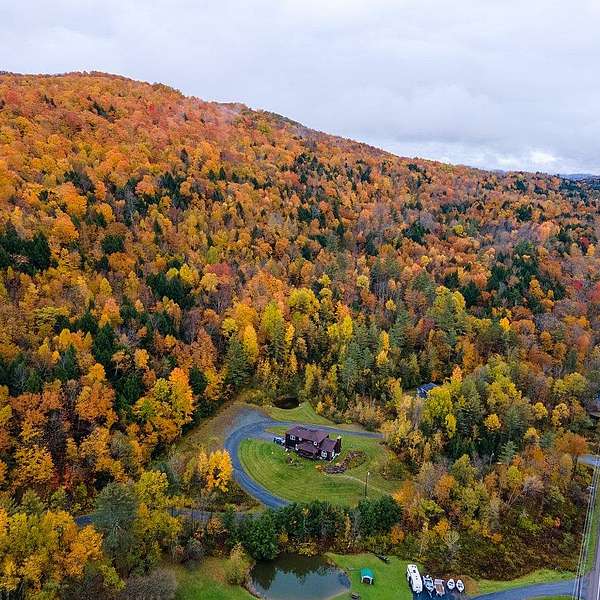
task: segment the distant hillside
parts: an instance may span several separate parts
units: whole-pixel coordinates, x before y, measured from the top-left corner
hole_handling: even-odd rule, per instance
[[[589,190],[600,191],[600,176],[595,175],[583,174],[576,174],[574,175],[562,175],[565,179],[576,182],[580,189],[585,189]]]
[[[559,176],[566,179],[570,179],[576,181],[582,181],[600,179],[599,175],[577,173],[575,174],[559,174]]]
[[[5,366],[0,375],[12,395],[39,388],[58,368],[50,357],[41,369],[34,358],[41,347],[60,356],[70,345],[54,337],[64,329],[92,336],[92,346],[82,340],[72,344],[79,354],[76,379],[83,376],[94,357],[106,367],[119,412],[132,406],[148,385],[127,358],[118,370],[109,351],[120,349],[126,358],[143,348],[156,375],[168,373],[173,365],[199,362],[215,399],[228,392],[222,377],[230,330],[252,323],[256,329],[269,302],[276,301],[286,321],[296,319],[290,302],[312,303],[327,297],[334,315],[348,314],[388,329],[401,305],[421,335],[414,340],[413,350],[428,356],[428,321],[422,319],[436,285],[462,292],[470,312],[478,316],[512,314],[516,320],[539,319],[545,312],[562,322],[566,314],[580,314],[579,302],[595,292],[597,276],[595,250],[598,234],[598,198],[593,184],[538,174],[489,172],[423,160],[401,158],[363,144],[317,132],[275,114],[251,110],[240,104],[217,104],[186,97],[167,86],[96,73],[55,76],[1,75],[0,82],[0,254],[6,300],[0,319],[0,356]],[[326,350],[307,323],[295,323],[292,341],[298,373]],[[449,364],[423,367],[423,378],[448,376]],[[110,326],[105,350],[98,349],[96,334]],[[595,340],[594,314],[585,329]],[[309,296],[290,300],[301,289],[311,290]],[[164,359],[167,348],[175,358]]]

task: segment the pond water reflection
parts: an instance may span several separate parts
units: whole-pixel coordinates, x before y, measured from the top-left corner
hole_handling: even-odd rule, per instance
[[[251,575],[253,585],[257,594],[269,600],[328,600],[350,589],[350,582],[345,572],[330,563],[322,556],[314,556],[310,557],[292,554],[283,554],[272,561],[262,561],[257,563],[253,569]]]

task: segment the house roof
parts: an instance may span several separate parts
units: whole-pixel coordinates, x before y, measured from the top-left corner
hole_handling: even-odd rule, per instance
[[[320,446],[321,450],[323,450],[331,453],[335,450],[336,442],[337,441],[329,438],[325,438],[327,439],[324,439]]]
[[[295,426],[287,431],[287,434],[296,436],[304,440],[308,440],[312,442],[317,442],[319,445],[328,435],[325,431],[313,429],[308,428],[300,426]]]
[[[311,454],[317,454],[319,452],[319,448],[315,447],[311,442],[307,441],[303,441],[298,445],[297,450],[305,452]]]
[[[422,398],[424,398],[427,396],[428,392],[437,387],[437,384],[431,382],[422,385],[417,388],[417,395]]]
[[[368,568],[361,568],[360,575],[361,575],[361,579],[364,577],[368,577],[372,579],[374,579],[374,575],[372,570]]]

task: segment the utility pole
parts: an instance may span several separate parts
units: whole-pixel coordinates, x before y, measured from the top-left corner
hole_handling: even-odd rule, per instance
[[[364,493],[365,498],[367,497],[368,493],[368,481],[370,473],[371,472],[367,471],[365,482],[365,486]]]

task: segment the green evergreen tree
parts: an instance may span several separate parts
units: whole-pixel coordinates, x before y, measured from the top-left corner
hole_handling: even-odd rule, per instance
[[[208,382],[205,375],[198,367],[195,366],[190,369],[189,376],[189,382],[193,392],[197,397],[203,394]]]
[[[276,557],[279,550],[278,545],[278,532],[273,512],[269,510],[252,519],[246,519],[242,525],[240,535],[244,547],[251,557],[257,560],[271,560]]]
[[[237,389],[241,388],[248,381],[250,374],[251,366],[244,348],[238,338],[234,334],[229,341],[225,362],[227,369],[226,381]]]
[[[92,346],[92,353],[98,362],[102,364],[108,373],[112,365],[112,356],[117,350],[115,335],[113,328],[109,324],[105,324],[98,332],[94,339]]]
[[[510,464],[515,456],[517,449],[516,444],[512,440],[508,440],[502,447],[499,456],[499,461],[504,464]]]
[[[63,382],[63,383],[69,380],[74,380],[78,378],[80,374],[80,372],[77,361],[75,348],[71,344],[62,355],[54,370],[55,376]]]
[[[103,542],[105,551],[114,561],[119,571],[127,574],[135,561],[136,547],[136,538],[133,526],[136,518],[138,502],[130,485],[113,482],[107,485],[100,493],[96,499],[95,511],[92,516],[92,522],[96,529],[103,534]]]

